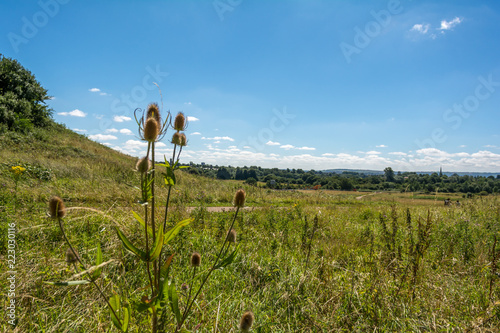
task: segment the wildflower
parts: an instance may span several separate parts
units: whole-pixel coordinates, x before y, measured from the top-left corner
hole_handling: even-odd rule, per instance
[[[144,138],[146,141],[153,142],[155,141],[159,133],[159,125],[155,118],[148,118],[144,126]]]
[[[12,166],[11,168],[11,172],[12,172],[17,176],[18,176],[22,174],[23,174],[26,169],[24,167],[18,166]]]
[[[77,259],[78,254],[76,252],[76,256],[75,253],[70,249],[72,248],[68,248],[66,252],[66,262],[70,264],[75,263],[78,261],[78,257]]]
[[[240,330],[243,332],[249,332],[250,329],[254,321],[254,316],[252,312],[250,311],[246,311],[241,318],[240,323]]]
[[[236,241],[237,235],[236,230],[232,229],[228,232],[227,239],[227,241],[231,243],[235,243]]]
[[[191,257],[191,266],[196,267],[200,266],[201,262],[201,256],[198,252],[194,252]]]
[[[243,189],[239,189],[236,193],[234,197],[233,203],[235,207],[243,207],[245,202],[245,197],[246,195],[244,190]]]
[[[142,173],[145,173],[151,169],[152,165],[151,160],[150,160],[146,157],[142,157],[144,158],[139,159],[136,165],[137,172],[138,171]]]
[[[181,112],[179,112],[176,116],[174,122],[174,129],[178,131],[184,131],[186,127],[186,119],[183,113]]]
[[[63,200],[59,197],[55,196],[50,199],[49,204],[49,208],[50,216],[53,218],[60,218],[64,217],[65,213],[65,206]]]

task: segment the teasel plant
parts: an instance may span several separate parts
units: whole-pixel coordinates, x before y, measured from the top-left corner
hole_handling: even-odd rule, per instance
[[[168,276],[175,254],[168,254],[168,245],[184,227],[188,226],[194,219],[188,218],[176,223],[167,229],[168,214],[172,188],[177,185],[176,171],[186,167],[179,164],[182,149],[188,144],[184,132],[187,127],[187,119],[180,111],[173,120],[169,111],[163,116],[157,103],[151,103],[146,110],[136,109],[134,115],[138,126],[140,139],[147,142],[147,154],[136,162],[136,170],[140,176],[140,186],[136,188],[140,191],[139,210],[132,212],[133,220],[137,222],[143,235],[143,245],[135,244],[124,232],[121,225],[107,214],[96,209],[84,207],[74,207],[66,208],[61,198],[51,199],[49,206],[49,215],[57,221],[69,248],[66,254],[66,261],[74,266],[78,277],[87,276],[85,280],[49,282],[45,282],[55,286],[69,286],[92,283],[106,303],[110,312],[110,320],[120,332],[128,332],[133,311],[147,313],[151,320],[151,333],[162,332],[167,324],[159,319],[168,319],[167,312],[170,308],[176,321],[175,332],[188,332],[184,325],[191,312],[192,307],[213,271],[227,266],[234,261],[239,248],[236,244],[236,232],[233,227],[239,211],[245,204],[245,191],[237,190],[234,200],[235,211],[232,222],[224,241],[211,267],[201,280],[200,286],[192,296],[190,290],[182,312],[174,280]],[[113,260],[103,263],[103,255],[99,245],[97,249],[96,264],[87,269],[65,232],[62,219],[69,210],[84,210],[100,214],[112,221],[117,235],[125,249],[143,263],[146,277],[146,285],[141,288],[145,293],[140,299],[131,301],[127,298],[128,290],[121,290],[110,297],[106,296],[104,291],[97,282],[103,266]],[[163,218],[156,215],[158,202],[155,196],[155,182],[157,167],[163,167],[165,171],[161,173],[167,193]],[[164,163],[155,163],[155,145],[166,136],[168,129],[173,129],[172,139],[173,151],[171,158],[164,157]],[[191,259],[193,282],[201,264],[201,255],[195,252]],[[82,268],[82,272],[78,272],[78,265]]]

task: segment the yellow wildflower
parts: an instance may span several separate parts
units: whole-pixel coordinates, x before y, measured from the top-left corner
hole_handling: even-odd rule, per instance
[[[12,172],[16,175],[21,175],[26,169],[24,167],[18,166],[14,166],[12,167],[11,168],[11,172]]]

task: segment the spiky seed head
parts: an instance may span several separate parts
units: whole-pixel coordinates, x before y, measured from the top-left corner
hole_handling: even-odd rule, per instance
[[[180,146],[182,145],[182,133],[176,132],[175,132],[172,137],[172,144],[174,144]]]
[[[50,199],[49,204],[49,210],[51,218],[61,218],[65,216],[65,206],[63,201],[60,197],[56,196],[54,196]]]
[[[159,125],[161,122],[160,113],[158,104],[156,103],[152,103],[148,105],[147,114],[147,118],[149,118],[153,117],[157,122]]]
[[[181,133],[180,138],[180,146],[186,146],[187,144],[187,139],[185,134],[183,133]]]
[[[148,118],[144,126],[144,139],[150,142],[154,142],[156,139],[158,135],[159,129],[159,125],[155,118]]]
[[[146,157],[143,157],[139,159],[136,165],[136,170],[142,173],[146,173],[147,172],[151,169],[152,165],[151,160]]]
[[[237,235],[237,233],[235,229],[231,229],[228,233],[227,238],[228,242],[233,243],[237,242],[236,241]]]
[[[183,113],[181,112],[179,112],[176,116],[174,122],[174,129],[178,131],[184,131],[186,127],[186,119]]]
[[[240,330],[243,332],[249,332],[250,329],[254,321],[254,314],[250,311],[246,311],[241,318],[240,323]]]
[[[66,252],[66,262],[70,264],[77,262],[78,260],[77,256],[78,254],[75,255],[71,249],[72,248],[68,248]]]
[[[235,194],[234,198],[233,203],[235,207],[243,207],[245,203],[245,199],[246,195],[244,190],[243,189],[239,189]]]
[[[191,266],[196,267],[200,266],[201,262],[201,256],[198,252],[194,252],[191,257]]]

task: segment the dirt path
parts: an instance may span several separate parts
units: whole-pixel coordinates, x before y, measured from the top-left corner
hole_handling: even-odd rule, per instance
[[[363,198],[367,196],[371,196],[373,195],[383,193],[381,192],[375,192],[373,193],[372,193],[356,197],[357,200],[361,200]]]
[[[235,207],[204,207],[207,211],[208,212],[233,212],[235,211]],[[244,208],[240,208],[240,210],[250,211],[254,209],[256,207],[242,207]],[[199,207],[188,207],[185,209],[189,212],[191,212],[197,209]]]

